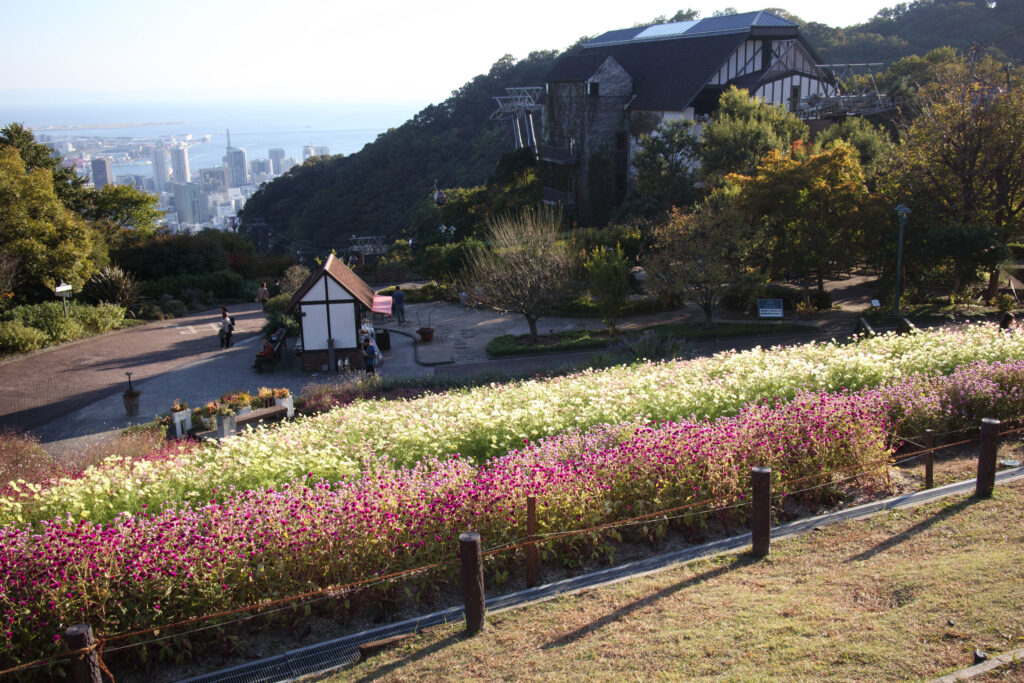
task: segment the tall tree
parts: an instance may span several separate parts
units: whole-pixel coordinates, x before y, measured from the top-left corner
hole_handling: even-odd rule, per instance
[[[471,251],[466,276],[467,291],[472,292],[474,300],[500,311],[518,313],[526,318],[532,339],[537,339],[537,320],[566,302],[571,292],[571,284],[578,267],[577,257],[569,244],[561,239],[562,217],[560,212],[547,208],[523,210],[517,214],[503,214],[489,218],[489,247],[477,246]]]
[[[750,259],[755,233],[750,221],[736,207],[732,199],[716,193],[689,212],[674,210],[666,223],[654,229],[654,247],[643,262],[648,275],[647,285],[662,297],[670,301],[684,299],[697,303],[704,313],[706,324],[711,327],[716,305],[724,292],[731,287],[758,278],[758,270]]]
[[[85,211],[89,203],[89,190],[85,187],[86,179],[78,175],[75,169],[63,166],[63,159],[47,146],[36,141],[32,132],[19,123],[11,123],[0,130],[0,147],[11,147],[19,153],[27,170],[44,169],[51,174],[53,188],[60,200],[70,209],[77,212]]]
[[[692,133],[693,122],[685,119],[675,119],[662,124],[652,133],[641,136],[638,149],[632,160],[635,173],[633,188],[654,210],[667,211],[674,207],[687,207],[695,200],[695,169],[698,159],[698,141]]]
[[[745,91],[732,86],[721,95],[718,108],[704,127],[702,133],[700,157],[702,175],[711,185],[717,185],[730,173],[752,175],[763,157],[772,150],[788,150],[795,141],[808,139],[809,130],[806,124],[781,106],[771,105],[760,99],[752,97]]]
[[[122,243],[129,232],[134,236],[144,238],[152,236],[157,227],[156,221],[164,214],[157,208],[158,200],[156,196],[125,185],[107,185],[92,194],[90,204],[83,214],[92,221],[95,228],[104,238],[109,246],[114,247]]]
[[[28,170],[17,149],[12,146],[0,147],[0,251],[5,263],[14,267],[11,288],[18,298],[32,298],[38,296],[43,288],[51,289],[62,280],[80,289],[94,270],[93,253],[93,232],[87,223],[63,204],[56,194],[52,173],[44,168]]]
[[[764,159],[753,176],[730,176],[740,187],[738,202],[753,220],[760,220],[770,261],[776,274],[787,272],[803,278],[805,302],[809,302],[810,282],[815,281],[819,292],[824,292],[824,281],[836,263],[848,262],[857,256],[862,237],[869,195],[856,150],[844,143],[837,143],[831,148],[816,154],[807,152],[802,145],[795,145],[788,155],[773,150]]]
[[[987,59],[973,65],[959,60],[942,68],[935,82],[923,89],[921,96],[924,103],[920,115],[903,126],[899,145],[890,161],[889,189],[894,198],[908,203],[923,216],[931,214],[945,226],[970,226],[983,232],[991,230],[997,235],[999,244],[1005,245],[1024,234],[1024,155],[1019,151],[1024,137],[1024,74],[1020,68],[1000,72],[997,64]],[[989,267],[989,297],[996,295],[999,279],[999,267]]]

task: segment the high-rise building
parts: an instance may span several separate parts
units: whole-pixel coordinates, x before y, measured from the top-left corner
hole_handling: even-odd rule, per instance
[[[197,185],[189,183],[173,183],[174,205],[178,215],[178,224],[198,224],[208,219],[208,213],[206,209],[206,199]]]
[[[280,175],[285,172],[284,163],[285,150],[280,147],[276,147],[270,151],[270,170],[275,175]]]
[[[92,178],[94,185],[97,190],[108,184],[114,184],[114,177],[110,160],[107,158],[98,158],[91,161]]]
[[[246,150],[239,148],[229,147],[227,150],[226,163],[230,176],[230,187],[241,187],[247,184],[248,180]]]
[[[313,156],[329,156],[330,154],[329,147],[325,146],[318,146],[311,144],[303,147],[303,161]]]
[[[189,149],[184,145],[180,145],[170,150],[171,156],[172,171],[175,183],[187,183],[191,182],[189,158]]]
[[[157,193],[168,190],[169,178],[169,174],[167,153],[165,149],[161,147],[152,147],[152,164],[154,181]]]
[[[205,193],[226,193],[230,185],[230,177],[226,166],[199,169],[201,190]]]

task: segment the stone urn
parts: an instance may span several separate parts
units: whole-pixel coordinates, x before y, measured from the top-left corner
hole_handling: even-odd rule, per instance
[[[434,336],[434,329],[430,327],[421,327],[416,331],[419,335],[423,343],[431,342]]]

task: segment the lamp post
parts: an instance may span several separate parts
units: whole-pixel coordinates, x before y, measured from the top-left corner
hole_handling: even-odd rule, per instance
[[[455,233],[455,226],[449,226],[441,225],[439,229],[445,239],[447,245],[450,241]]]
[[[907,206],[900,204],[895,207],[899,222],[899,236],[897,258],[896,281],[895,285],[894,308],[894,316],[899,317],[900,284],[900,280],[902,264],[902,258],[904,231],[907,215],[912,212]]]

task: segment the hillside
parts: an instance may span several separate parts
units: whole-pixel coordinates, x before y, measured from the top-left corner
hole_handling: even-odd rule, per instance
[[[436,178],[440,188],[467,187],[483,184],[493,172],[500,155],[513,151],[510,122],[489,120],[496,107],[492,97],[505,94],[505,87],[541,85],[547,72],[562,53],[555,50],[533,53],[519,62],[507,55],[494,64],[488,73],[476,77],[441,103],[428,106],[404,124],[381,135],[362,150],[348,157],[314,158],[260,189],[248,202],[242,216],[242,228],[261,249],[289,253],[323,254],[331,249],[345,249],[351,235],[384,235],[388,242],[399,236],[413,236],[413,226],[432,220],[430,196]],[[1024,60],[1024,29],[1024,3],[980,0],[918,0],[883,10],[867,23],[842,29],[805,21],[784,11],[774,10],[801,25],[801,30],[826,63],[890,62],[909,55],[921,55],[946,44],[965,51],[973,42],[986,46],[986,52],[1001,60]]]

